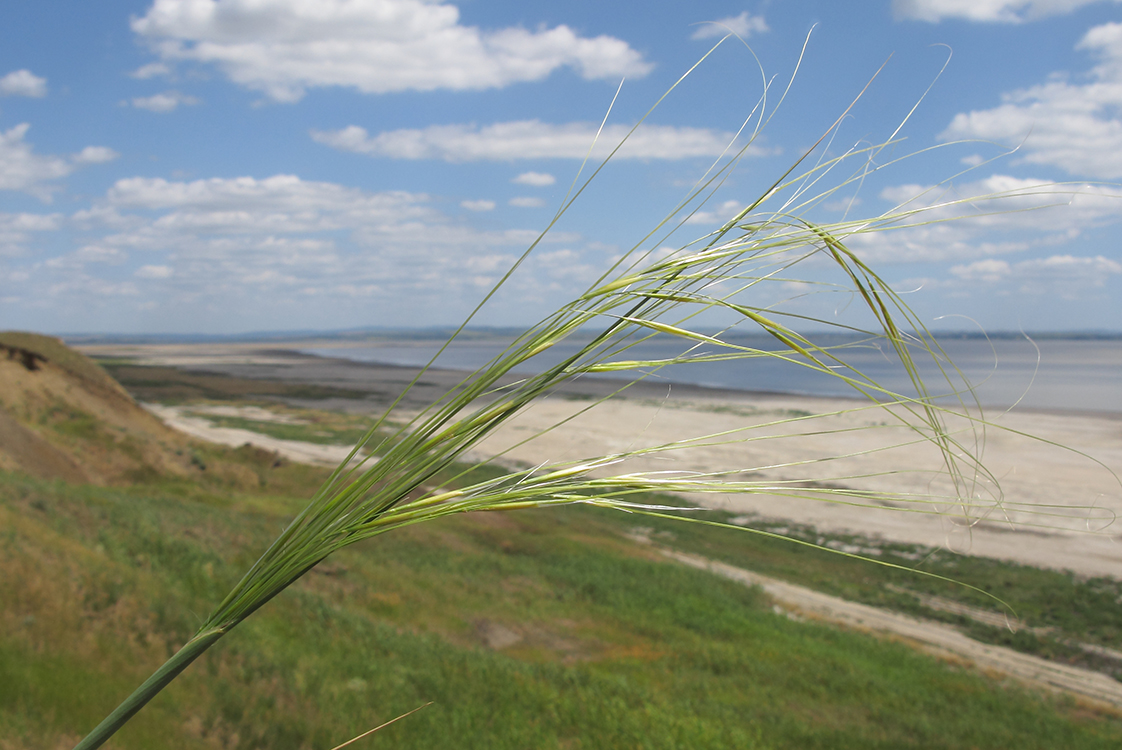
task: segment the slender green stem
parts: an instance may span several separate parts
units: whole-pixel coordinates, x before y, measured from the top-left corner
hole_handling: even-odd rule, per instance
[[[75,746],[74,750],[92,750],[101,746],[124,724],[188,666],[226,633],[226,629],[213,629],[198,634],[190,640],[170,658],[93,730]]]

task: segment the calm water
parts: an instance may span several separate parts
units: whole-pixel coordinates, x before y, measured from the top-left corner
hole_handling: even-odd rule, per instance
[[[974,385],[979,399],[986,406],[1007,406],[1020,399],[1020,406],[1095,411],[1122,412],[1122,339],[1047,339],[1036,342],[1040,352],[1024,339],[1011,340],[944,339],[939,343]],[[660,380],[731,389],[827,396],[854,396],[854,392],[842,381],[805,368],[769,359],[680,365],[663,368],[656,375]],[[440,347],[439,341],[390,341],[361,347],[304,350],[311,354],[406,366],[424,366]],[[909,382],[901,366],[879,349],[866,347],[849,349],[843,357],[855,367],[894,391],[910,393]],[[505,342],[496,339],[456,343],[438,359],[438,367],[473,371],[503,350]],[[655,339],[640,345],[617,359],[656,359],[678,355],[683,349],[680,341]],[[528,373],[545,368],[577,350],[579,344],[561,344],[537,357],[523,371]],[[776,346],[774,339],[747,337],[735,339],[738,344],[770,349]],[[922,371],[932,392],[940,392],[938,374],[929,361]]]

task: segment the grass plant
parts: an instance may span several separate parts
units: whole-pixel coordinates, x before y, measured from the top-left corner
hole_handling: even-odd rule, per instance
[[[718,522],[679,514],[683,504],[651,502],[650,493],[763,493],[864,506],[890,502],[914,513],[956,513],[966,524],[1006,509],[998,483],[980,460],[986,426],[976,411],[968,411],[970,388],[903,299],[846,245],[854,235],[942,219],[950,202],[909,203],[873,219],[820,223],[809,218],[821,201],[866,179],[896,134],[881,145],[855,148],[834,157],[819,149],[833,137],[844,113],[809,151],[720,229],[667,253],[662,248],[719,187],[770,117],[764,96],[743,129],[745,141],[718,163],[670,215],[577,297],[518,336],[505,351],[385,438],[385,429],[400,418],[392,405],[364,436],[363,444],[376,458],[334,471],[305,507],[229,591],[184,645],[75,747],[80,750],[99,747],[191,663],[261,607],[309,573],[328,556],[382,533],[471,512],[538,509],[577,504],[711,524]],[[923,494],[860,488],[862,477],[820,477],[813,483],[743,479],[758,467],[738,466],[707,473],[631,470],[627,462],[701,446],[815,432],[819,434],[869,428],[807,427],[823,415],[782,416],[762,427],[686,438],[676,442],[566,463],[490,473],[479,481],[456,469],[471,449],[527,406],[569,381],[589,374],[631,372],[640,380],[670,365],[762,358],[810,369],[845,383],[886,421],[906,428],[914,442],[928,444],[943,466]],[[637,605],[647,611],[670,607],[677,627],[692,629],[715,650],[728,634],[748,625],[743,620],[665,598],[667,580],[687,573],[636,568],[626,575],[627,587],[654,586]],[[833,279],[812,284],[814,292],[844,294],[853,307],[843,319],[817,318],[776,305],[770,289],[806,279],[798,269],[809,262],[816,273],[832,267]],[[892,392],[846,362],[850,346],[881,346],[910,375],[910,392]],[[634,346],[657,336],[681,341],[681,354],[661,360],[635,359]],[[509,384],[511,372],[531,368],[558,343],[582,341],[576,352]],[[780,346],[764,349],[738,343],[723,334],[750,328],[771,336]],[[855,344],[816,344],[813,330],[840,330],[860,338]],[[1061,510],[1018,506],[1018,513],[1048,525]],[[619,582],[605,581],[589,590],[592,599],[621,597]],[[584,709],[607,713],[622,696],[608,691]],[[583,183],[576,183],[545,235],[604,165]],[[483,301],[485,305],[536,248],[540,236]],[[920,357],[937,375],[937,382],[926,383],[920,374]],[[750,746],[751,737],[723,737],[724,746]],[[721,652],[718,662],[742,664],[733,654]],[[639,736],[651,727],[618,728]],[[827,655],[805,653],[821,667]],[[685,689],[704,693],[701,681]],[[681,743],[701,747],[685,733]],[[543,707],[555,699],[542,694]]]

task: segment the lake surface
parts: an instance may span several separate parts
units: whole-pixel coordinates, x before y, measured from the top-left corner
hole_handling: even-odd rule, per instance
[[[971,383],[979,402],[988,407],[1009,406],[1018,401],[1024,407],[1122,413],[1122,338],[1048,338],[1032,343],[1024,339],[945,338],[938,343]],[[651,376],[662,381],[731,389],[823,396],[856,396],[854,390],[839,379],[793,364],[770,358],[721,362],[703,362],[666,366]],[[410,341],[390,340],[353,347],[303,349],[304,353],[405,366],[423,366],[433,357],[443,343],[433,340]],[[889,353],[868,345],[844,350],[842,357],[854,368],[892,390],[909,395],[915,393],[903,368]],[[503,351],[507,342],[498,338],[456,342],[437,360],[437,367],[461,370],[475,370]],[[682,341],[659,337],[643,343],[612,359],[664,359],[683,353]],[[532,359],[520,372],[538,372],[572,355],[581,344],[564,342]],[[932,393],[946,393],[950,389],[929,356],[921,365],[921,372]],[[778,343],[769,337],[736,337],[733,343],[769,350],[778,349]],[[819,341],[823,344],[854,344],[852,340],[833,337]],[[694,350],[694,355],[720,351],[707,347]],[[628,373],[615,373],[606,377],[634,377]]]

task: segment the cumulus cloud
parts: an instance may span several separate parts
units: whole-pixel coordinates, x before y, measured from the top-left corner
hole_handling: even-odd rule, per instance
[[[1049,241],[1054,244],[1054,237],[1033,240],[1020,238],[1010,239],[967,228],[956,223],[893,229],[881,232],[856,234],[844,238],[847,246],[866,262],[880,266],[899,264],[961,261],[974,258],[1025,252],[1035,245]]]
[[[863,204],[862,198],[856,196],[852,196],[845,198],[825,202],[822,207],[830,211],[836,211],[847,212]]]
[[[338,326],[340,320],[381,321],[406,317],[418,323],[446,323],[469,310],[538,235],[537,229],[479,230],[464,219],[443,213],[428,195],[399,191],[371,192],[334,183],[305,180],[291,175],[186,180],[134,177],[119,180],[91,207],[68,218],[0,217],[0,235],[4,227],[59,226],[63,220],[83,234],[81,249],[43,261],[23,261],[17,270],[30,276],[21,288],[57,311],[65,309],[80,317],[112,295],[131,297],[130,305],[149,305],[153,311],[191,308],[194,324],[220,329],[266,327],[279,320],[300,321],[299,326]],[[525,304],[552,305],[573,293],[575,268],[602,268],[606,253],[581,247],[578,235],[562,233],[549,237],[509,283],[510,294],[520,303],[512,314],[525,314]],[[558,272],[559,256],[548,254],[563,243],[573,266]],[[174,327],[178,318],[167,317],[167,324]],[[317,296],[326,302],[309,304]]]
[[[883,232],[862,232],[848,238],[849,245],[866,261],[879,264],[899,263],[963,261],[1021,252],[1036,248],[1062,245],[1080,236],[1084,231],[1117,223],[1122,216],[1122,190],[1097,185],[1059,185],[1043,180],[996,174],[974,182],[951,186],[899,185],[884,189],[879,196],[893,205],[892,212],[903,217],[894,223],[906,225]],[[872,226],[889,226],[890,221]],[[998,266],[988,266],[990,273]]]
[[[72,170],[72,165],[62,157],[35,154],[30,143],[25,142],[24,138],[30,126],[27,122],[0,133],[0,189],[9,190],[21,190],[35,193],[44,198],[49,197],[49,190],[44,186],[45,182],[67,176]]]
[[[311,131],[312,138],[317,142],[342,150],[379,157],[406,159],[439,159],[451,162],[555,158],[584,159],[594,141],[593,158],[604,158],[631,131],[627,125],[606,125],[597,140],[598,124],[585,122],[550,124],[535,120],[497,123],[482,127],[475,125],[438,125],[425,128],[387,131],[371,136],[364,128],[353,125],[337,131]],[[723,153],[736,136],[732,133],[701,128],[654,125],[644,125],[634,132],[614,158],[647,159],[679,159],[697,157],[716,157]],[[754,146],[747,152],[756,156],[767,153],[765,149]]]
[[[538,187],[550,186],[556,182],[556,178],[551,174],[530,171],[520,174],[511,180],[512,183]]]
[[[85,263],[104,263],[116,265],[125,262],[128,258],[128,254],[118,248],[95,245],[87,245],[80,248],[72,254],[75,260]]]
[[[763,16],[754,16],[745,11],[737,16],[728,17],[712,22],[708,22],[702,25],[689,38],[696,40],[711,38],[722,37],[731,32],[742,38],[747,38],[755,34],[766,33],[769,29]]]
[[[86,245],[71,253],[46,260],[45,264],[48,268],[63,269],[82,269],[88,264],[96,264],[119,265],[125,262],[128,258],[128,254],[118,248],[98,245]]]
[[[427,195],[393,191],[370,193],[332,183],[307,181],[293,175],[277,175],[262,179],[250,177],[214,178],[189,182],[137,177],[118,180],[107,194],[107,204],[118,209],[175,210],[159,218],[160,227],[216,228],[224,230],[241,227],[289,232],[321,231],[388,221],[400,222],[430,218]]]
[[[131,26],[165,62],[184,60],[217,65],[232,81],[282,102],[297,102],[312,87],[343,86],[374,94],[412,90],[482,90],[542,79],[559,68],[569,67],[588,80],[644,75],[653,67],[625,42],[612,36],[582,37],[565,25],[531,31],[520,27],[485,30],[460,24],[458,7],[438,0],[252,0],[156,0],[144,16],[132,19]]]
[[[162,265],[143,265],[134,272],[134,277],[146,279],[168,279],[174,275],[174,271],[170,266]]]
[[[1077,231],[1116,222],[1122,215],[1122,188],[1098,185],[1061,184],[1036,178],[1022,178],[1001,174],[994,174],[973,182],[944,186],[908,184],[889,187],[882,190],[879,197],[893,204],[897,210],[922,212],[917,218],[927,221],[940,221],[955,219],[966,229],[1030,230],[1060,232]]]
[[[76,164],[84,165],[87,164],[99,164],[111,161],[119,157],[119,153],[110,148],[101,146],[87,146],[83,150],[72,157],[72,161]]]
[[[1091,257],[1065,254],[1031,259],[1013,263],[997,260],[983,260],[968,264],[954,266],[949,270],[959,283],[979,285],[989,288],[1010,288],[1021,294],[1040,295],[1057,295],[1066,299],[1073,299],[1090,290],[1104,287],[1110,277],[1122,274],[1122,264],[1112,259],[1099,255]]]
[[[509,200],[509,205],[513,207],[526,208],[539,208],[545,206],[545,202],[542,198],[522,196],[520,197],[515,197]]]
[[[190,106],[198,104],[199,100],[192,96],[174,90],[170,90],[147,97],[138,97],[131,100],[131,106],[157,113],[170,113],[181,105]]]
[[[950,270],[953,275],[963,280],[972,281],[997,282],[1009,276],[1012,272],[1012,266],[1005,260],[987,259],[969,264],[953,266]]]
[[[26,254],[26,243],[30,238],[30,232],[45,232],[54,231],[60,228],[62,219],[62,214],[0,213],[0,257],[14,257]]]
[[[482,212],[494,210],[496,206],[495,201],[482,199],[480,200],[465,200],[460,203],[461,207],[471,211]]]
[[[893,0],[892,6],[894,15],[898,18],[924,21],[933,23],[948,19],[960,19],[977,22],[1002,23],[1021,23],[1057,15],[1067,14],[1087,5],[1099,3],[1105,0]]]
[[[233,289],[240,282],[273,288],[294,287],[322,291],[330,284],[371,285],[383,290],[398,282],[402,291],[440,278],[443,285],[456,284],[456,269],[484,257],[507,257],[494,249],[525,244],[525,232],[481,232],[456,224],[432,207],[428,195],[398,191],[373,193],[332,183],[307,181],[291,175],[277,175],[261,179],[249,177],[178,181],[140,177],[119,180],[107,193],[100,211],[84,217],[90,232],[101,217],[110,231],[97,244],[132,252],[165,253],[163,262],[146,264],[173,267],[178,285],[210,283]],[[147,270],[137,278],[153,278]]]
[[[24,140],[30,126],[27,122],[0,133],[0,190],[14,190],[28,192],[48,202],[55,188],[48,183],[68,175],[80,166],[104,162],[116,158],[117,154],[111,148],[90,146],[69,158],[55,155],[43,155],[34,153],[32,145]]]
[[[62,214],[43,214],[21,213],[16,214],[0,213],[0,233],[14,233],[22,233],[30,231],[52,231],[58,229],[62,218]]]
[[[959,113],[939,136],[941,140],[980,139],[1021,146],[1016,157],[1020,162],[1053,166],[1079,177],[1110,179],[1122,178],[1122,120],[1118,117],[1122,102],[1122,23],[1109,23],[1091,28],[1076,46],[1091,53],[1100,61],[1080,83],[1065,75],[1056,75],[1046,82],[1029,88],[1004,94],[1000,105],[991,109]]]
[[[697,211],[685,220],[687,224],[723,224],[734,218],[737,214],[745,208],[745,204],[735,200],[728,200],[709,210]]]
[[[164,63],[158,62],[154,62],[142,66],[129,74],[132,77],[141,80],[145,80],[160,76],[165,76],[171,73],[170,67]]]
[[[0,96],[23,96],[37,98],[45,97],[47,93],[47,79],[36,76],[26,69],[21,69],[7,74],[0,79]]]

